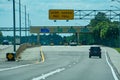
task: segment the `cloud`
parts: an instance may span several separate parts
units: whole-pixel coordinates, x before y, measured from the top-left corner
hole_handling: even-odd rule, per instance
[[[48,13],[49,9],[72,9],[81,10],[98,9],[108,9],[108,8],[110,5],[110,0],[21,0],[21,4],[24,5],[28,6],[27,7],[27,12],[31,13],[30,14],[30,19],[32,20],[32,24],[36,25],[35,24],[39,25],[42,24],[48,24],[46,25],[52,24],[54,24],[50,22],[52,21],[49,21],[48,17]],[[3,13],[1,14],[5,14],[7,12],[11,12],[12,8],[12,0],[11,2],[6,0],[0,0],[0,14]],[[4,15],[0,15],[0,16],[3,16],[5,21],[7,20],[7,17]],[[18,7],[18,3],[16,6],[17,11],[19,9]],[[72,23],[73,22],[74,25],[75,21],[72,21],[71,20],[71,25]],[[22,6],[22,11],[24,11],[24,9]],[[24,17],[24,14],[22,14],[22,17]],[[17,0],[16,0],[17,2],[19,1]],[[2,24],[5,25],[7,24]],[[1,18],[0,20],[1,22]],[[58,22],[57,24],[59,24]]]
[[[0,0],[0,13],[4,13],[3,12],[7,13],[12,10],[12,3],[6,0]]]
[[[0,0],[0,4],[2,4],[6,2],[5,0]]]

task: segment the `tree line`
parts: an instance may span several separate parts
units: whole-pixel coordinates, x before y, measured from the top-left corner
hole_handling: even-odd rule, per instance
[[[119,44],[119,34],[120,22],[116,21],[112,21],[107,17],[105,13],[99,12],[95,17],[95,18],[91,20],[89,25],[92,27],[93,32],[92,36],[93,35],[95,45],[96,44],[100,44],[113,47],[118,47],[119,46],[118,42]]]

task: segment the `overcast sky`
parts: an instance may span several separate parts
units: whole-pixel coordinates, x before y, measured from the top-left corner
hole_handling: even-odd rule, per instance
[[[109,6],[113,5],[119,7],[117,1],[112,2],[111,0],[21,0],[22,8],[22,25],[24,28],[24,9],[23,5],[26,5],[27,9],[27,13],[31,14],[30,15],[31,25],[36,26],[53,25],[87,25],[89,21],[81,20],[72,20],[68,22],[64,21],[60,21],[54,22],[48,18],[48,13],[49,9],[66,9],[83,10],[94,10],[105,9],[103,10],[107,9],[111,9],[111,7]],[[8,1],[9,0],[0,0],[0,27],[12,27],[13,22],[12,21],[12,0]],[[18,9],[19,11],[18,4],[19,0],[15,0],[16,2],[16,26],[20,25],[19,24],[18,17]],[[113,7],[112,9],[114,9]]]

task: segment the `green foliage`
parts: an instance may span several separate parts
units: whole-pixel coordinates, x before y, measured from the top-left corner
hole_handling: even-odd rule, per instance
[[[0,33],[0,45],[2,42],[2,38],[1,37],[3,36],[1,31]]]
[[[99,12],[95,17],[95,18],[91,20],[90,24],[92,27],[96,27],[96,25],[97,25],[101,22],[109,22],[111,21],[107,18],[105,13],[103,13]]]
[[[106,44],[107,42],[107,45],[117,45],[119,33],[119,22],[117,21],[111,22],[107,17],[105,13],[103,13],[99,12],[95,17],[95,18],[91,20],[90,24],[92,27],[93,31],[93,35],[95,43],[102,44]]]
[[[120,53],[120,48],[115,48],[119,53]]]
[[[0,37],[2,37],[3,36],[1,31],[0,33]]]

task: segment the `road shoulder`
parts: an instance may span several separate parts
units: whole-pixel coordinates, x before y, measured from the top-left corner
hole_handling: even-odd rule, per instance
[[[120,55],[115,49],[106,47],[105,49],[107,50],[107,55],[109,59],[110,64],[112,65],[119,80],[120,80],[120,61],[119,63],[120,59]]]

